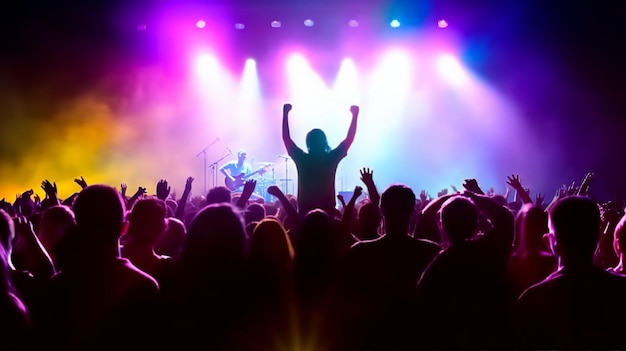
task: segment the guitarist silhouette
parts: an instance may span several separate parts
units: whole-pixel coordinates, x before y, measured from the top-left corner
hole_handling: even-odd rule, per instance
[[[245,161],[247,156],[246,150],[240,149],[237,154],[238,158],[225,164],[220,168],[220,172],[225,176],[225,185],[232,191],[241,191],[246,179],[256,174],[262,173],[265,171],[265,167],[253,172],[249,163]]]

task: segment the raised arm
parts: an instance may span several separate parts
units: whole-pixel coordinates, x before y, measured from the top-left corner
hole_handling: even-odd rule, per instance
[[[348,150],[355,139],[357,126],[357,122],[360,109],[359,106],[354,105],[350,107],[350,111],[352,114],[352,119],[346,137],[341,143],[345,145],[345,149]]]
[[[292,109],[292,105],[287,103],[283,105],[282,124],[282,136],[283,142],[286,148],[288,153],[296,146],[290,135],[289,120],[289,113]]]
[[[175,218],[177,218],[181,220],[181,221],[184,220],[185,208],[188,202],[189,196],[191,192],[192,188],[192,183],[194,179],[193,177],[188,177],[186,181],[184,192],[178,202],[177,211],[176,209]]]
[[[373,171],[368,168],[364,168],[360,170],[361,180],[366,186],[370,200],[377,206],[381,205],[380,204],[380,195],[373,179]]]
[[[521,198],[522,202],[525,204],[531,204],[534,202],[533,201],[529,194],[526,190],[522,185],[519,176],[514,174],[510,176],[507,176],[507,184],[509,184],[517,193]]]

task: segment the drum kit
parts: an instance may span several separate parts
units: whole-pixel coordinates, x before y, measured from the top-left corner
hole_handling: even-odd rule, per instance
[[[267,189],[272,185],[276,185],[276,181],[274,175],[274,162],[255,162],[255,167],[263,167],[267,169],[271,166],[271,172],[265,172],[260,175],[256,180],[257,182],[256,186],[255,195],[262,198],[267,202],[271,202],[275,200],[271,195],[267,193]]]

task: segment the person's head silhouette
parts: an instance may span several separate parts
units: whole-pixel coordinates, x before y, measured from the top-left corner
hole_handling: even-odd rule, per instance
[[[306,143],[308,150],[308,152],[312,154],[327,153],[331,150],[328,144],[327,138],[324,132],[320,129],[315,128],[308,132],[306,138]]]

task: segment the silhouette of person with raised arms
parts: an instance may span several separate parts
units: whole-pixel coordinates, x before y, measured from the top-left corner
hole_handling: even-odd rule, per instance
[[[597,203],[586,197],[575,195],[562,198],[550,209],[548,224],[550,231],[548,235],[551,249],[558,259],[558,270],[543,281],[527,289],[519,298],[515,307],[514,321],[516,328],[519,345],[524,348],[541,349],[626,349],[626,343],[626,277],[606,271],[594,264],[593,260],[600,233],[600,213]]]
[[[303,216],[310,211],[319,208],[333,215],[335,211],[335,177],[338,164],[345,157],[356,135],[357,121],[359,110],[359,106],[351,106],[352,120],[346,138],[334,149],[330,148],[325,133],[320,129],[313,129],[306,135],[306,142],[308,153],[299,148],[292,139],[290,133],[288,115],[292,108],[292,104],[285,104],[283,108],[282,129],[282,137],[289,156],[293,159],[297,169],[298,177],[298,191],[297,198],[299,215]]]

